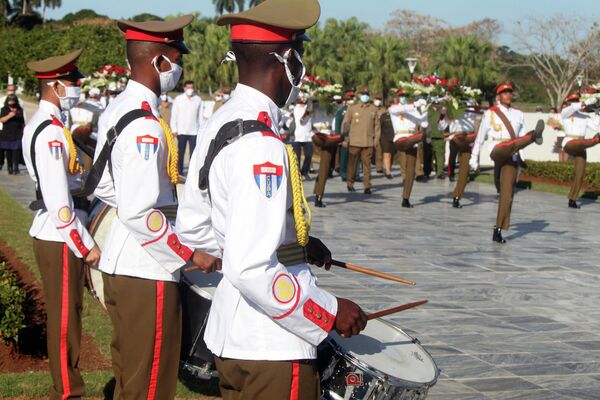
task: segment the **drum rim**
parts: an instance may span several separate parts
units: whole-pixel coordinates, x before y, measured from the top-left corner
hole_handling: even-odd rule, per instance
[[[331,337],[328,338],[329,343],[334,349],[338,353],[347,361],[354,365],[371,373],[377,378],[392,385],[397,386],[404,387],[408,389],[430,388],[436,384],[441,372],[432,356],[419,341],[404,331],[398,326],[388,321],[378,319],[378,321],[387,325],[396,330],[398,330],[411,339],[415,345],[419,346],[431,361],[435,372],[432,380],[427,382],[416,382],[407,380],[386,374],[378,369],[371,366],[350,354],[344,349]]]

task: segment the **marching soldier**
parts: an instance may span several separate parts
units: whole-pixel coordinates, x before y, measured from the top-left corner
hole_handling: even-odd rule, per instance
[[[565,132],[565,137],[562,142],[563,150],[568,154],[574,158],[575,175],[568,198],[569,198],[568,207],[578,209],[581,207],[576,201],[579,195],[585,175],[587,153],[586,155],[586,150],[600,143],[600,119],[597,114],[588,113],[584,111],[585,107],[595,104],[598,98],[592,97],[580,103],[580,93],[574,93],[567,97],[568,105],[561,112],[561,116]],[[588,128],[595,133],[593,138],[585,139]]]
[[[321,149],[320,156],[319,170],[314,189],[315,199],[315,206],[321,208],[325,207],[322,200],[324,194],[325,186],[331,170],[331,166],[335,161],[335,156],[337,148],[343,140],[343,136],[331,129],[330,132],[316,132],[312,137],[312,142]]]
[[[200,140],[191,162],[177,224],[182,240],[190,245],[223,254],[223,276],[214,295],[204,338],[209,349],[215,354],[220,380],[221,393],[224,399],[319,399],[319,378],[316,366],[316,347],[334,328],[346,336],[356,334],[366,326],[365,316],[358,306],[348,300],[335,297],[318,286],[307,262],[328,266],[331,261],[330,253],[318,239],[308,237],[308,226],[303,213],[302,182],[293,150],[281,142],[278,128],[282,108],[296,99],[304,73],[302,59],[304,31],[317,22],[321,8],[316,0],[266,0],[256,7],[240,13],[222,16],[217,23],[231,26],[230,35],[241,79],[230,101],[213,116],[199,136]],[[231,135],[239,138],[225,147],[226,139]]]
[[[453,208],[462,208],[460,202],[469,179],[469,164],[473,142],[475,141],[481,120],[481,113],[476,103],[472,101],[467,106],[462,116],[454,118],[452,110],[447,111],[446,118],[449,122],[450,142],[450,146],[455,149],[458,154],[459,166],[459,177],[453,193]]]
[[[80,94],[80,80],[83,76],[75,65],[82,51],[78,50],[69,54],[27,63],[28,68],[34,72],[38,80],[41,99],[38,110],[26,126],[22,140],[24,157],[30,177],[36,184],[36,200],[29,207],[36,212],[29,234],[33,237],[33,249],[41,274],[47,314],[47,343],[50,372],[53,384],[50,390],[50,399],[82,398],[84,391],[84,386],[79,367],[84,275],[82,259],[91,266],[97,266],[100,258],[100,250],[85,227],[89,203],[85,197],[77,197],[77,191],[82,189],[82,178],[83,168],[79,162],[70,132],[65,126],[63,111],[68,111],[78,103]]]
[[[364,176],[363,181],[365,194],[371,194],[371,159],[374,148],[380,139],[381,131],[381,127],[379,117],[379,110],[374,105],[370,104],[369,88],[365,84],[359,91],[360,96],[359,98],[360,102],[349,107],[344,117],[342,125],[342,131],[348,135],[348,149],[349,155],[347,175],[347,188],[349,192],[355,192],[354,183],[355,173],[359,156],[362,162],[363,172]]]
[[[375,150],[374,155],[376,170],[377,173],[384,173],[383,166],[383,154],[381,144],[381,137],[380,140],[375,143]],[[380,93],[376,93],[374,97],[373,104],[378,110],[378,116],[381,121],[381,116],[387,112],[387,110],[384,106],[383,101],[383,95]],[[386,176],[388,175],[386,172]]]
[[[500,189],[497,219],[493,231],[493,241],[500,243],[505,243],[501,231],[509,228],[512,204],[518,168],[524,165],[524,156],[523,149],[533,143],[541,145],[543,141],[542,136],[544,125],[542,120],[538,121],[535,130],[525,133],[524,116],[520,110],[511,107],[513,96],[513,85],[508,81],[497,86],[496,93],[499,104],[487,110],[484,114],[474,145],[469,163],[472,169],[476,170],[479,165],[479,156],[481,148],[487,137],[491,139],[488,149],[496,167],[500,169]]]
[[[381,133],[380,145],[379,148],[381,149],[383,166],[383,171],[387,179],[392,179],[392,175],[391,173],[394,150],[394,145],[393,141],[394,135],[394,129],[390,113],[385,107],[380,115]]]
[[[427,104],[424,99],[417,100],[414,104],[407,102],[407,97],[403,90],[398,91],[399,102],[390,106],[389,111],[395,133],[394,138],[394,145],[398,151],[404,154],[405,171],[403,179],[403,196],[402,207],[409,208],[413,207],[409,200],[415,178],[415,172],[417,160],[417,145],[423,142],[423,135],[422,131],[428,127],[427,116],[419,110]]]
[[[428,108],[428,122],[427,137],[430,143],[427,149],[424,159],[425,168],[424,168],[426,177],[430,175],[432,168],[432,164],[435,163],[435,175],[437,179],[445,179],[444,169],[445,155],[445,143],[444,132],[447,127],[445,123],[445,113],[446,111],[441,102],[436,101]]]
[[[344,94],[342,107],[338,109],[334,117],[334,123],[333,125],[335,134],[343,135],[342,128],[342,124],[348,107],[354,104],[354,97],[355,95],[353,90],[347,90]],[[348,142],[344,141],[340,146],[338,159],[339,165],[339,174],[343,182],[347,181],[348,157],[349,159],[348,150]],[[356,168],[355,181],[361,181],[359,168]]]
[[[131,78],[124,92],[111,102],[101,118],[95,166],[103,161],[109,163],[95,192],[97,198],[117,209],[117,218],[113,223],[103,249],[105,256],[99,265],[103,275],[106,305],[113,324],[112,359],[116,382],[114,399],[174,399],[178,373],[181,333],[181,310],[178,284],[180,268],[188,262],[211,270],[218,267],[219,261],[213,257],[181,244],[172,224],[177,208],[175,185],[178,181],[177,150],[172,133],[166,123],[158,118],[158,96],[174,89],[181,75],[182,55],[189,52],[183,41],[183,28],[192,21],[193,16],[183,16],[165,22],[159,21],[140,22],[119,21],[118,26],[124,32],[127,43],[127,57],[131,65]],[[107,160],[103,149],[109,149]]]

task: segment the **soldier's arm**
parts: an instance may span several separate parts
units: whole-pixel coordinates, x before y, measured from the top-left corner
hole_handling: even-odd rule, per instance
[[[561,114],[560,114],[563,119],[569,118],[574,114],[579,111],[582,107],[582,103],[578,102],[577,103],[573,103],[562,109]]]

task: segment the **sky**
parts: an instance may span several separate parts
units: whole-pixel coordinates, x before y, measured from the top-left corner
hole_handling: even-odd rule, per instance
[[[567,16],[579,16],[600,20],[600,1],[594,0],[453,0],[320,0],[322,8],[322,19],[332,18],[343,19],[355,16],[360,20],[366,22],[373,28],[383,28],[393,11],[399,9],[409,9],[424,14],[432,15],[447,21],[453,26],[460,26],[487,17],[499,20],[505,29],[499,38],[500,43],[511,45],[510,29],[521,18],[526,16],[549,17],[559,14]],[[163,17],[180,13],[199,12],[205,16],[211,16],[215,14],[212,0],[100,0],[62,0],[62,7],[46,11],[46,18],[61,19],[65,14],[85,8],[94,9],[97,13],[114,18],[126,18],[146,12]]]

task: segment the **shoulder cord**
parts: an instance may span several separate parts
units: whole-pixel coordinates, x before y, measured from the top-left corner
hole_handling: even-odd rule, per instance
[[[170,178],[173,185],[177,185],[179,177],[178,166],[178,160],[179,156],[178,151],[176,147],[174,139],[173,134],[169,126],[164,119],[160,118],[159,122],[165,134],[166,139],[167,143],[168,152],[167,165],[167,172]]]
[[[83,166],[79,162],[77,155],[77,151],[75,146],[73,140],[70,130],[65,126],[62,128],[67,141],[69,149],[69,163],[68,170],[71,175],[74,175],[83,173]]]
[[[307,246],[310,227],[312,220],[312,214],[308,203],[304,194],[304,191],[301,174],[298,165],[298,161],[295,153],[291,145],[286,145],[286,151],[288,156],[290,172],[290,178],[292,190],[293,206],[293,212],[295,223],[297,242],[299,246],[303,247]],[[307,219],[305,216],[306,212]]]
[[[494,112],[491,112],[490,114],[490,118],[493,129],[497,132],[501,131],[502,130],[502,126],[498,124],[495,123],[494,116]]]

